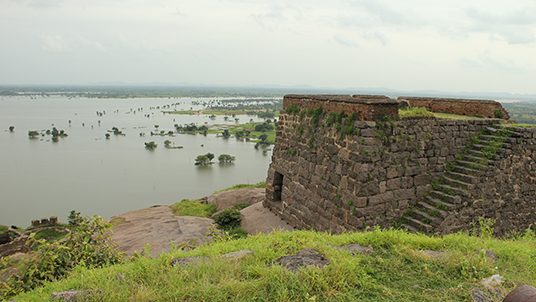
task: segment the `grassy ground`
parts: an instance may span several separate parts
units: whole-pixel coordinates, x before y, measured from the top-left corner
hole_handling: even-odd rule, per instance
[[[8,230],[8,227],[3,225],[0,225],[0,233],[2,233]]]
[[[251,188],[266,188],[266,182],[262,181],[254,184],[240,184],[236,185],[223,189],[216,191],[216,193],[218,192],[229,191],[238,189]]]
[[[424,118],[426,117],[431,118],[435,117],[436,118],[446,119],[459,120],[469,120],[480,119],[482,118],[471,116],[460,115],[444,113],[432,112],[423,107],[409,107],[407,108],[399,110],[399,116],[402,118]]]
[[[192,200],[184,199],[172,205],[171,206],[174,214],[178,216],[188,216],[207,217],[211,217],[217,210],[216,205],[203,203],[197,200]]]
[[[48,241],[53,241],[61,239],[66,236],[67,232],[66,230],[62,229],[62,230],[54,228],[48,228],[37,231],[35,234],[35,238],[38,239],[44,239]]]
[[[66,280],[54,283],[15,298],[16,301],[46,301],[52,292],[76,289],[92,291],[88,301],[469,301],[471,289],[478,287],[481,279],[498,273],[506,279],[504,289],[508,290],[521,283],[536,285],[536,240],[533,235],[513,240],[484,239],[458,234],[441,237],[433,237],[390,230],[377,231],[336,235],[307,231],[285,232],[254,236],[239,240],[215,242],[189,251],[175,251],[155,259],[140,258],[124,264],[96,270],[79,269]],[[304,248],[315,248],[323,254],[332,262],[324,268],[306,268],[294,273],[272,264],[278,257],[295,253]],[[354,256],[335,247],[349,243],[373,246],[373,254]],[[206,255],[209,260],[183,267],[172,267],[170,263],[172,258]],[[241,260],[228,260],[217,255],[242,249],[251,249],[255,253]],[[437,259],[423,254],[422,249],[446,251],[446,255]],[[497,261],[487,258],[484,251],[489,249],[497,255]]]

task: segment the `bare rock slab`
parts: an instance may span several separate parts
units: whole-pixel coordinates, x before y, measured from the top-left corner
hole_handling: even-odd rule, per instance
[[[521,285],[508,294],[503,301],[504,302],[536,302],[536,288],[528,285]]]
[[[156,256],[162,253],[170,250],[173,245],[186,243],[193,245],[200,244],[211,240],[210,234],[214,227],[213,219],[199,217],[179,216],[174,215],[169,206],[154,206],[154,207],[133,211],[117,216],[122,222],[117,225],[113,228],[112,238],[120,250],[130,255],[136,252],[143,252],[146,246],[150,246],[152,256]]]
[[[218,211],[233,207],[237,205],[243,204],[248,206],[264,200],[265,196],[265,188],[245,188],[243,189],[239,189],[220,192],[210,195],[207,199],[207,203],[216,205]]]
[[[291,271],[296,271],[302,267],[314,266],[317,267],[323,267],[329,264],[331,262],[324,257],[324,255],[313,249],[305,249],[300,251],[294,255],[284,256],[276,259],[275,263],[280,265],[286,268]]]
[[[267,233],[271,232],[275,230],[294,230],[290,225],[268,209],[264,207],[262,202],[258,202],[246,208],[245,208],[240,211],[242,219],[241,222],[241,228],[245,230],[249,234]]]

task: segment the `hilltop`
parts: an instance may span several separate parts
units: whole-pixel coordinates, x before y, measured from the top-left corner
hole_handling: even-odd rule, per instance
[[[488,301],[495,301],[519,284],[536,284],[536,240],[532,232],[515,239],[493,239],[486,236],[476,237],[460,233],[439,237],[433,237],[396,230],[374,230],[366,232],[356,232],[337,235],[310,231],[296,231],[261,234],[237,240],[220,239],[191,250],[178,250],[163,254],[157,258],[138,257],[129,262],[100,269],[88,270],[80,267],[66,279],[15,297],[14,301],[49,301],[54,293],[76,289],[72,294],[84,301],[364,301],[467,301],[474,297],[488,297]],[[289,270],[277,263],[289,263],[278,259],[283,256],[295,254],[304,249],[312,249],[320,254],[316,257],[322,267],[303,267],[295,271]],[[490,279],[483,285],[482,280],[495,275],[501,276]],[[493,282],[504,278],[503,282]]]

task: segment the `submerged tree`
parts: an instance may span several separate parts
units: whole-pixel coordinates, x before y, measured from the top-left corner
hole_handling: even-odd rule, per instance
[[[145,143],[145,148],[152,151],[153,150],[157,147],[157,144],[153,141],[149,142],[145,142],[144,145]]]
[[[227,154],[222,154],[218,156],[218,160],[220,164],[229,164],[234,162],[235,158],[234,156]]]
[[[30,139],[34,139],[38,137],[36,136],[39,136],[39,132],[34,130],[30,130],[28,133],[28,135]]]
[[[15,128],[14,126],[9,126],[9,132],[13,132]]]
[[[210,153],[209,153],[202,155],[198,155],[195,160],[195,165],[200,166],[206,166],[212,164],[212,159],[214,159],[214,154]]]

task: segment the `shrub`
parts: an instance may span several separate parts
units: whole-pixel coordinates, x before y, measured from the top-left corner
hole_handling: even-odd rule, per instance
[[[212,216],[219,228],[223,229],[224,230],[231,230],[231,229],[240,227],[241,219],[241,215],[239,210],[235,208],[230,208],[222,211]]]
[[[5,299],[22,292],[27,291],[42,285],[46,282],[54,282],[67,276],[75,267],[80,266],[88,268],[96,268],[103,267],[121,262],[122,258],[122,254],[114,248],[111,241],[109,231],[110,225],[105,222],[103,218],[96,216],[91,218],[83,218],[79,225],[71,230],[63,240],[48,242],[43,239],[36,239],[34,234],[30,235],[28,243],[34,251],[35,256],[26,264],[20,268],[20,273],[14,276],[4,283],[0,284],[0,298]]]

